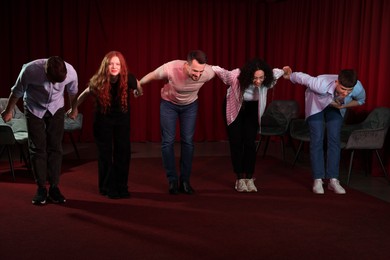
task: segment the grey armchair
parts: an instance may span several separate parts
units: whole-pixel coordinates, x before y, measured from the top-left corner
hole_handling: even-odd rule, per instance
[[[266,144],[263,152],[263,156],[265,156],[269,144],[270,136],[277,136],[280,138],[282,153],[283,161],[285,158],[284,139],[285,135],[289,133],[288,131],[291,120],[298,117],[299,110],[299,106],[297,101],[293,100],[275,100],[270,103],[261,119],[261,126],[259,132],[259,139],[256,146],[256,151],[258,151],[261,144],[263,138],[265,138]]]
[[[73,136],[73,132],[75,131],[79,131],[82,129],[83,121],[83,115],[80,113],[78,113],[78,116],[74,120],[65,115],[64,122],[64,132],[68,135],[73,147],[75,152],[78,159],[80,159],[80,156]]]
[[[355,150],[364,150],[375,151],[376,156],[384,173],[385,179],[386,177],[390,183],[390,180],[378,151],[383,148],[388,130],[390,126],[390,108],[384,107],[378,107],[373,110],[362,123],[350,125],[344,125],[341,132],[341,146],[346,150],[351,150],[351,153],[349,167],[347,181],[347,185],[349,184],[352,168]]]
[[[18,145],[20,152],[20,157],[26,164],[29,170],[29,159],[28,152],[25,152],[27,146],[28,140],[28,136],[26,120],[23,113],[19,109],[17,106],[15,106],[12,120],[6,123],[0,118],[0,156],[5,150],[7,153],[11,171],[14,181],[15,179],[15,175],[13,162],[12,151],[12,146]],[[0,98],[0,111],[4,110],[8,100],[7,98]]]

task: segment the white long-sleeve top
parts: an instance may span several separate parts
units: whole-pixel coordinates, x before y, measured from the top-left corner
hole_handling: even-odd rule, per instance
[[[236,69],[229,71],[218,66],[212,66],[213,70],[216,74],[225,84],[229,86],[227,93],[226,114],[227,124],[230,125],[237,117],[242,105],[242,100],[249,101],[258,101],[258,121],[261,126],[261,118],[264,113],[266,105],[267,99],[267,94],[268,88],[264,86],[257,87],[251,84],[245,91],[242,98],[241,97],[240,84],[238,78],[240,74],[240,69]],[[274,87],[277,81],[285,72],[281,69],[274,68],[273,73],[275,80],[272,84],[270,88]]]

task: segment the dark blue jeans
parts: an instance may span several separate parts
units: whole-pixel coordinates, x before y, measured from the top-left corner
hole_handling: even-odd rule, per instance
[[[198,106],[198,100],[188,105],[177,105],[161,99],[160,108],[160,119],[162,143],[161,150],[162,148],[162,158],[164,167],[168,181],[177,181],[178,179],[182,182],[185,181],[189,182],[191,173],[194,148],[193,139],[195,128]],[[176,169],[174,147],[176,132],[176,128],[177,120],[179,120],[180,130],[181,155],[180,158],[180,175],[179,179]]]
[[[39,187],[45,187],[47,180],[51,186],[58,186],[61,172],[63,151],[62,150],[62,143],[64,128],[64,108],[59,109],[53,116],[48,111],[42,119],[35,116],[25,107],[28,131],[29,149],[32,169],[35,176],[36,182]]]
[[[319,179],[324,178],[328,179],[333,178],[338,178],[339,174],[340,152],[340,135],[343,118],[338,109],[330,107],[327,107],[322,111],[307,118],[307,120],[310,130],[310,153],[313,179]],[[327,150],[326,163],[326,169],[325,169],[324,146],[324,139],[325,133],[327,134],[326,143]]]

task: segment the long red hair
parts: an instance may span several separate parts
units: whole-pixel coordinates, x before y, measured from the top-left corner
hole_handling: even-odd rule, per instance
[[[88,84],[91,90],[97,97],[103,113],[107,113],[111,105],[111,85],[110,80],[111,76],[109,70],[109,66],[110,62],[113,57],[118,57],[120,62],[121,66],[119,77],[119,81],[118,98],[120,98],[121,108],[124,113],[128,111],[128,70],[126,62],[123,55],[117,51],[111,51],[105,55],[97,72],[93,75]]]

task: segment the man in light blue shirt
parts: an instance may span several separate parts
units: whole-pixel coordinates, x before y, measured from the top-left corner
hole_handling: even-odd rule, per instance
[[[11,93],[9,97],[7,106],[1,115],[5,122],[12,120],[12,112],[19,98],[23,97],[24,105],[24,112],[26,116],[29,142],[29,151],[32,169],[34,173],[38,187],[37,193],[32,200],[32,204],[39,205],[45,204],[48,195],[51,201],[57,203],[65,203],[65,198],[61,193],[58,187],[61,172],[62,160],[62,140],[64,129],[64,94],[65,88],[68,93],[70,105],[78,92],[78,78],[75,69],[61,58],[57,56],[53,56],[47,59],[41,59],[35,60],[23,65],[15,84],[11,89]],[[50,185],[48,194],[46,188],[47,180]]]
[[[301,84],[307,87],[305,94],[305,116],[310,129],[310,154],[313,179],[313,192],[317,194],[324,194],[323,179],[329,180],[328,185],[328,189],[333,191],[337,194],[346,194],[345,190],[340,184],[338,179],[339,175],[340,151],[340,134],[346,109],[364,104],[366,95],[365,91],[354,70],[341,70],[339,75],[322,75],[315,77],[309,75],[301,72],[293,72],[288,66],[288,73],[285,74],[284,78],[289,79],[293,83]],[[325,127],[327,136],[327,153],[326,166],[325,168],[324,147],[324,143]]]

